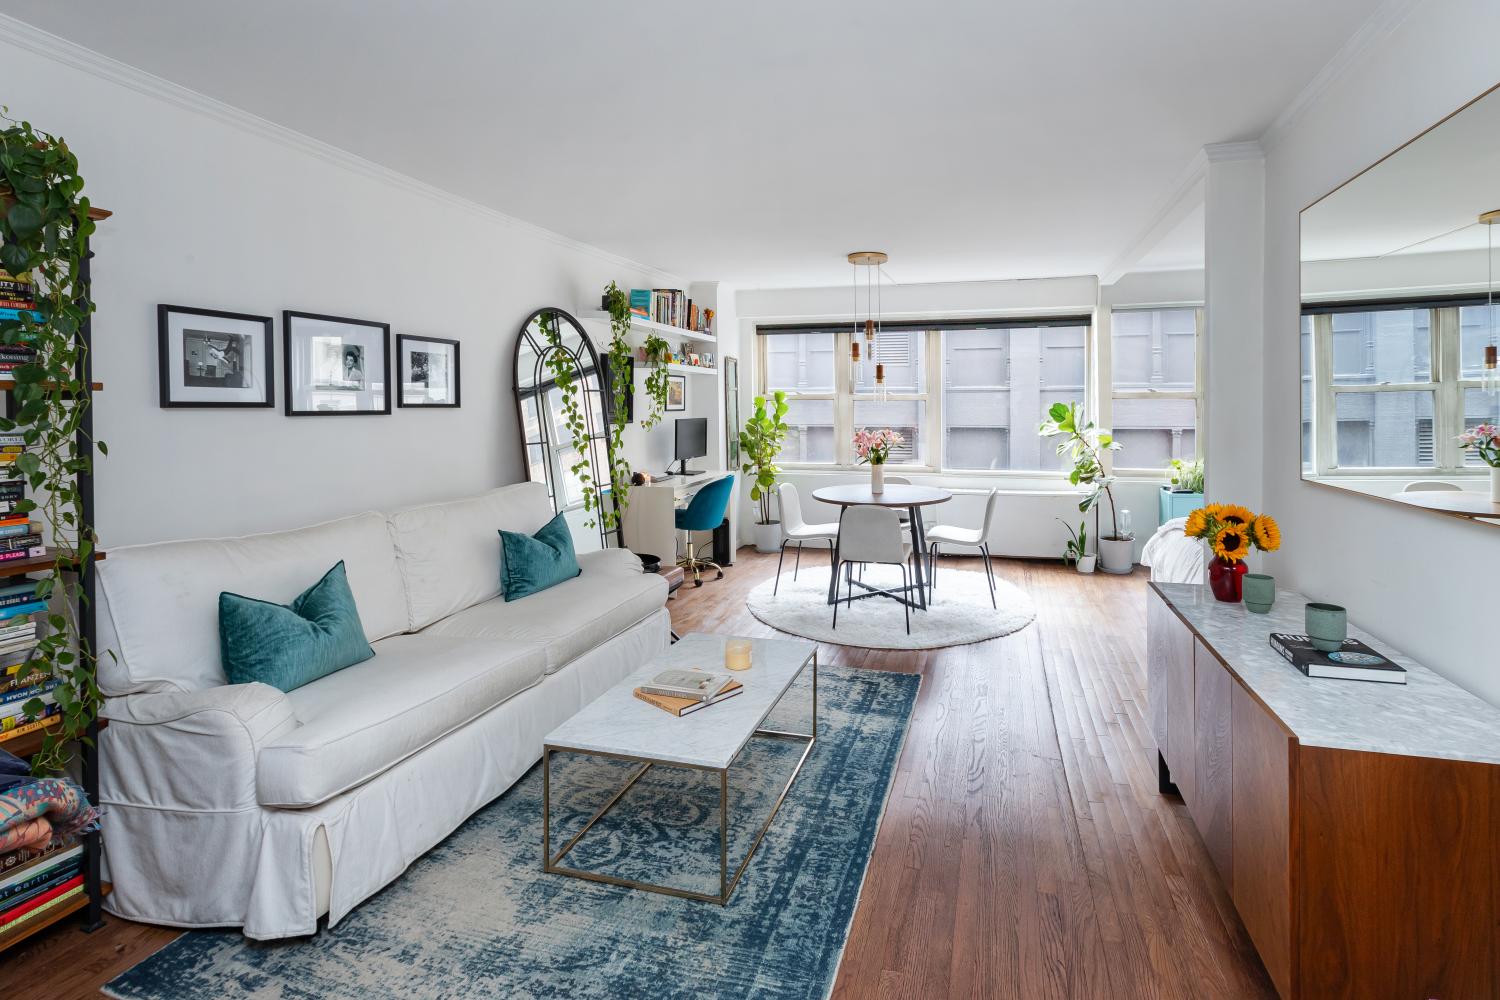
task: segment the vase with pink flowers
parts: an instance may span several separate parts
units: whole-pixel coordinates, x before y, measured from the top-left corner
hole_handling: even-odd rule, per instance
[[[871,468],[871,491],[875,494],[884,493],[883,468],[893,446],[903,443],[904,439],[900,434],[886,428],[876,431],[862,429],[856,432],[853,440],[854,448],[860,464],[869,464]]]
[[[1500,503],[1500,429],[1492,424],[1485,423],[1476,426],[1455,438],[1466,448],[1474,450],[1490,469],[1490,498],[1492,502]]]

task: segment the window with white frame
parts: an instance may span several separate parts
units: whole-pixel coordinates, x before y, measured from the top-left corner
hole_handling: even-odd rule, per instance
[[[1434,471],[1449,474],[1484,466],[1476,453],[1462,449],[1454,438],[1468,428],[1497,419],[1497,397],[1484,394],[1479,381],[1485,344],[1489,342],[1492,321],[1483,302],[1454,300],[1417,303],[1322,304],[1305,306],[1302,321],[1302,446],[1304,474],[1319,476],[1405,474]]]
[[[1085,400],[1089,323],[1083,316],[1041,321],[979,320],[948,324],[886,324],[872,344],[848,330],[762,326],[758,331],[760,392],[787,392],[789,433],[779,465],[853,467],[852,441],[854,430],[890,427],[905,438],[888,461],[914,470],[1059,472],[1062,461],[1036,431],[1052,403]],[[876,399],[875,363],[883,365],[885,399]],[[862,365],[853,364],[851,347],[860,344]]]
[[[1202,447],[1198,428],[1203,398],[1198,350],[1202,324],[1201,309],[1114,310],[1110,316],[1111,410],[1108,420],[1114,439],[1123,447],[1112,454],[1114,470],[1161,472],[1174,460],[1191,461],[1201,457]]]

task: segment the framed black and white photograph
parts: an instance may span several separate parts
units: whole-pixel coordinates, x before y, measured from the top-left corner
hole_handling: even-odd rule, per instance
[[[459,341],[397,334],[396,349],[400,390],[396,400],[397,406],[460,407]]]
[[[665,411],[682,411],[686,409],[686,377],[681,375],[668,375],[667,398],[665,407]]]
[[[287,415],[391,414],[389,324],[289,311],[283,311],[283,333]]]
[[[274,407],[273,319],[268,317],[162,304],[158,306],[158,333],[160,404],[162,408]]]

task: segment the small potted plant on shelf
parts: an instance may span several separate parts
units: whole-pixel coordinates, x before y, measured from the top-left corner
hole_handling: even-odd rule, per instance
[[[892,446],[902,443],[905,439],[900,434],[886,428],[875,432],[862,429],[855,433],[853,443],[858,459],[858,464],[869,464],[871,468],[871,492],[875,494],[883,493],[883,468],[888,458]]]
[[[1191,461],[1173,460],[1171,464],[1171,485],[1161,487],[1159,521],[1163,524],[1178,517],[1183,517],[1203,506],[1204,464],[1202,460]]]
[[[1264,551],[1275,551],[1282,545],[1279,527],[1271,516],[1266,514],[1257,515],[1242,506],[1231,504],[1210,504],[1189,514],[1184,531],[1185,536],[1204,539],[1212,548],[1213,558],[1209,563],[1209,583],[1217,600],[1234,604],[1241,600],[1241,582],[1248,569],[1244,562],[1252,547]]]
[[[1488,423],[1476,426],[1455,438],[1466,448],[1473,449],[1490,469],[1490,498],[1492,502],[1500,503],[1500,428]]]
[[[765,396],[754,397],[755,411],[740,432],[741,453],[746,460],[740,471],[753,477],[750,498],[758,504],[759,516],[754,526],[756,551],[769,553],[778,551],[781,539],[780,520],[772,520],[770,499],[780,471],[775,462],[789,429],[783,418],[789,409],[785,392],[777,390],[769,406]]]
[[[1097,545],[1103,571],[1123,575],[1132,571],[1134,538],[1128,530],[1121,532],[1110,486],[1116,477],[1105,475],[1102,452],[1122,449],[1108,432],[1094,427],[1091,421],[1084,421],[1077,403],[1054,403],[1048,412],[1049,418],[1040,425],[1039,434],[1046,437],[1063,436],[1056,453],[1072,460],[1073,468],[1069,476],[1070,484],[1090,487],[1090,492],[1078,506],[1083,513],[1095,507],[1102,498],[1108,498],[1111,516],[1111,534],[1098,538]]]
[[[1071,540],[1067,544],[1064,557],[1065,564],[1073,564],[1079,573],[1091,574],[1095,567],[1096,555],[1086,554],[1087,543],[1086,520],[1081,522],[1076,534],[1071,527],[1060,518],[1054,518],[1062,523],[1069,532]]]

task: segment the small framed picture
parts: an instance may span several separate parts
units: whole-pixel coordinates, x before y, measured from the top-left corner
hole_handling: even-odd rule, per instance
[[[160,404],[162,408],[274,407],[273,318],[211,310],[158,304],[158,333]]]
[[[389,324],[289,311],[283,311],[284,366],[286,390],[285,415],[315,415],[391,414]]]
[[[686,377],[681,375],[669,375],[665,411],[682,411],[686,409],[685,395],[686,383]]]
[[[396,400],[397,406],[460,407],[460,360],[459,341],[397,334],[396,348],[400,390]]]

